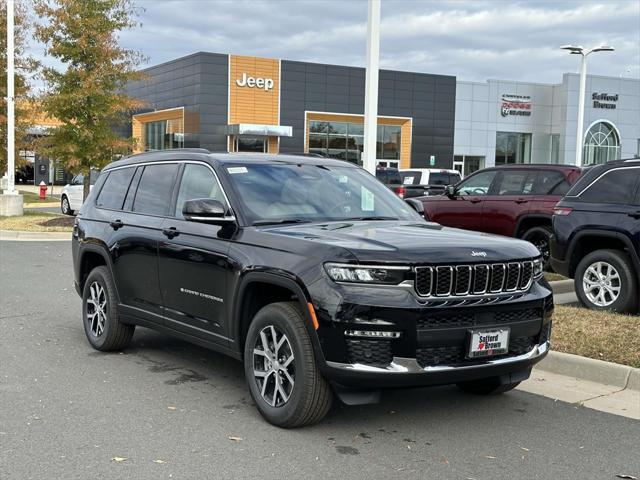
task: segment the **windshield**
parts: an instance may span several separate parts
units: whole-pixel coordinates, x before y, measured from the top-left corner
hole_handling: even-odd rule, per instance
[[[386,187],[361,168],[302,164],[245,164],[225,167],[245,214],[250,224],[259,224],[293,222],[308,222],[363,219],[370,220],[397,219],[404,220],[420,220],[420,216]]]

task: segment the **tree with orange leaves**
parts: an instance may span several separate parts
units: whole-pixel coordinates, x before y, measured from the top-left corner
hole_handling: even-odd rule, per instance
[[[133,50],[121,47],[118,42],[118,32],[137,26],[135,6],[131,0],[36,0],[35,11],[43,22],[36,27],[36,38],[46,45],[46,54],[56,59],[62,64],[61,68],[43,67],[43,76],[47,84],[47,90],[42,100],[42,108],[50,116],[60,121],[61,125],[51,129],[42,146],[48,155],[59,160],[71,171],[84,174],[84,199],[89,193],[90,168],[101,168],[118,156],[130,152],[132,139],[123,137],[116,132],[116,127],[125,123],[130,119],[131,112],[141,107],[141,103],[125,93],[124,88],[127,82],[142,77],[137,68],[144,59],[141,54]]]

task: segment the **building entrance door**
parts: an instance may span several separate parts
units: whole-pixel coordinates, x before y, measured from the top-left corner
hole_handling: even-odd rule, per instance
[[[237,135],[235,138],[235,152],[248,152],[267,153],[267,137],[259,136],[253,136]]]

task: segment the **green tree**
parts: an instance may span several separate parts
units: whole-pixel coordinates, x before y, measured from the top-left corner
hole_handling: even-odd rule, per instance
[[[18,154],[19,150],[28,148],[27,137],[27,131],[30,124],[30,113],[29,102],[31,94],[29,80],[36,70],[37,64],[33,58],[26,53],[27,40],[29,33],[28,3],[24,1],[17,1],[14,8],[14,39],[15,51],[14,56],[15,76],[14,80],[15,92],[15,142],[16,150],[15,157],[17,166],[21,165],[21,158]],[[0,0],[0,100],[1,104],[0,117],[0,176],[5,174],[7,166],[7,104],[6,100],[7,94],[7,5],[6,0]]]
[[[48,115],[60,121],[61,125],[52,129],[41,147],[52,158],[59,159],[71,172],[84,174],[84,199],[89,193],[89,173],[91,168],[102,168],[117,156],[130,152],[133,139],[120,137],[114,128],[129,121],[132,111],[140,107],[141,103],[125,93],[124,88],[127,82],[141,78],[137,68],[144,59],[139,52],[119,46],[117,33],[137,26],[135,6],[131,0],[36,0],[35,11],[43,22],[36,27],[36,38],[46,45],[46,55],[55,58],[62,64],[62,68],[50,67],[43,68],[43,76],[47,84],[47,91],[42,100],[42,107]]]

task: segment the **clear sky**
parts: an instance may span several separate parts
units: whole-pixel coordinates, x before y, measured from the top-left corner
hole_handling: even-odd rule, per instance
[[[491,78],[560,83],[562,72],[577,72],[578,58],[558,49],[563,44],[595,45],[605,43],[617,48],[615,52],[594,54],[589,61],[589,73],[640,78],[640,0],[558,1],[539,0],[519,1],[495,0],[456,1],[436,0],[382,0],[381,68],[454,75],[463,80],[484,81]],[[365,65],[367,0],[138,0],[140,27],[122,34],[121,44],[140,51],[149,58],[148,66],[199,51],[240,54],[358,66]],[[40,45],[34,45],[33,50],[37,57],[42,57]]]

